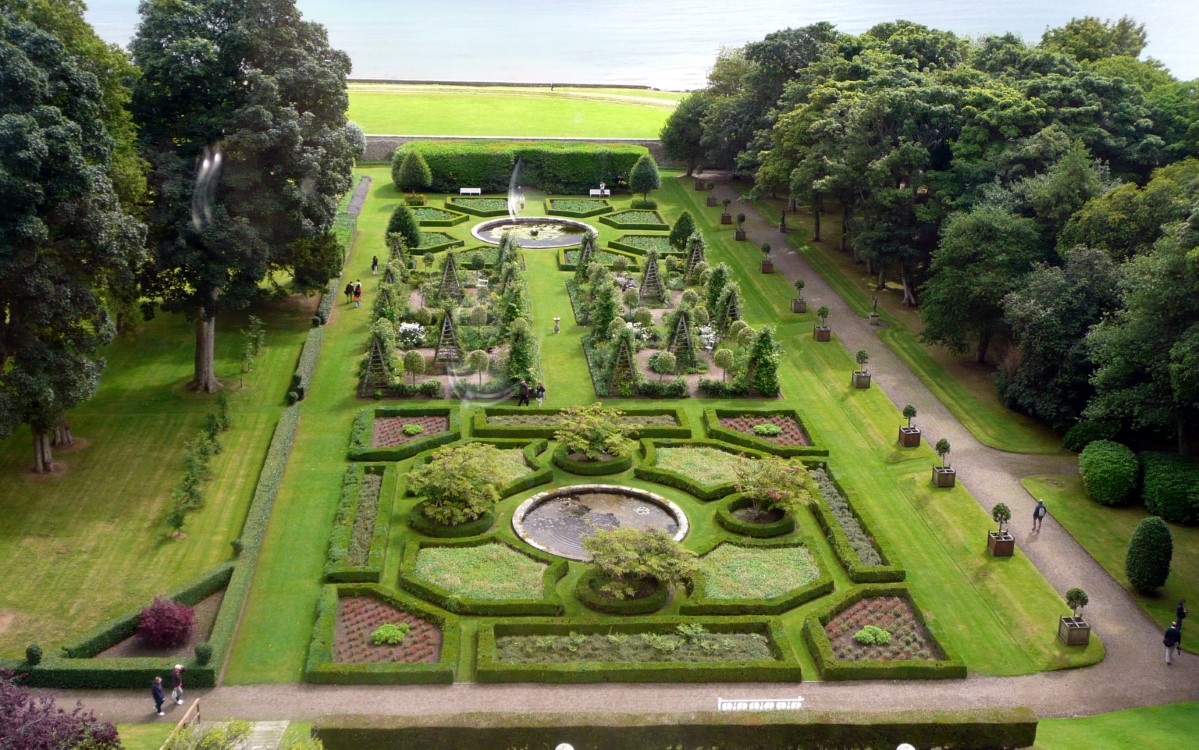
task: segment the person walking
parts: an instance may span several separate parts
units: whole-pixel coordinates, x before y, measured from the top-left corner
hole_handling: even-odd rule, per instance
[[[539,382],[534,391],[534,394],[538,401],[538,406],[542,408],[544,400],[546,391],[544,385]]]
[[[359,280],[354,282],[353,289],[353,297],[354,305],[357,309],[361,307],[362,293],[362,286]]]
[[[519,386],[519,391],[518,406],[527,406],[530,402],[530,389],[526,380],[522,379],[522,380]]]
[[[172,690],[171,695],[177,705],[183,705],[183,696],[184,692],[183,677],[184,666],[181,664],[175,664],[171,677]]]
[[[379,259],[377,255],[373,255],[372,260],[371,267],[372,275],[377,275],[379,266]]]
[[[1033,513],[1033,523],[1032,532],[1039,533],[1044,518],[1047,514],[1047,509],[1043,499],[1039,499]]]
[[[1189,613],[1185,606],[1185,599],[1180,599],[1176,608],[1176,621],[1179,631],[1181,631],[1183,626],[1183,622]]]
[[[346,299],[346,304],[351,304],[354,292],[354,284],[350,281],[346,286],[344,292]]]
[[[1164,634],[1163,644],[1165,647],[1165,653],[1166,663],[1168,666],[1172,664],[1172,652],[1176,652],[1181,655],[1181,634],[1178,623],[1174,621]]]
[[[152,695],[155,705],[156,716],[161,716],[165,715],[162,709],[165,699],[165,694],[163,686],[163,682],[161,676],[156,676],[153,681],[151,689]]]

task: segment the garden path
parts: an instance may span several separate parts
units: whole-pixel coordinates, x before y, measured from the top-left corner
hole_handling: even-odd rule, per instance
[[[1171,668],[1164,665],[1160,628],[1069,534],[1052,520],[1053,507],[1040,535],[1029,533],[1034,500],[1018,482],[1023,475],[1076,472],[1076,460],[1070,455],[1031,455],[1007,453],[983,446],[878,337],[880,329],[856,314],[789,243],[796,235],[783,236],[748,204],[746,228],[753,243],[771,242],[777,270],[790,279],[802,276],[808,283],[803,293],[811,306],[828,305],[832,329],[849,350],[869,349],[874,382],[896,405],[919,404],[919,424],[926,440],[950,439],[959,480],[987,511],[1000,501],[1013,509],[1012,532],[1022,550],[1060,593],[1077,585],[1091,596],[1085,615],[1107,647],[1107,659],[1092,667],[1012,677],[971,676],[964,680],[777,684],[667,684],[379,686],[323,686],[303,684],[247,686],[232,685],[190,692],[203,698],[207,716],[265,720],[272,719],[311,720],[325,714],[362,713],[393,715],[471,712],[563,711],[629,713],[716,710],[716,698],[775,698],[803,696],[806,709],[831,710],[868,707],[877,710],[958,709],[1028,706],[1044,717],[1078,716],[1148,705],[1199,699],[1199,656],[1185,652]],[[554,313],[563,315],[563,334],[543,336],[542,360],[548,378],[549,405],[564,405],[591,387],[577,348],[581,329],[568,324],[570,312],[545,311],[548,288],[539,288],[540,279],[560,279],[561,275],[535,272],[531,258],[529,278],[537,324],[544,327]],[[78,699],[104,719],[119,722],[153,721],[149,690],[130,691],[54,691],[67,705]],[[737,199],[739,194],[718,175],[704,175],[718,182],[717,196]]]

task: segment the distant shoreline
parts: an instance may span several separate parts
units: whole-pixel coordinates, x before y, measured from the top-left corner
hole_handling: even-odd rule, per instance
[[[663,89],[647,85],[630,84],[559,82],[528,82],[468,81],[431,80],[370,78],[347,78],[347,83],[422,85],[469,86],[476,87],[533,87],[548,88],[555,87],[582,88],[609,88],[634,89],[656,91],[678,91],[670,89]]]

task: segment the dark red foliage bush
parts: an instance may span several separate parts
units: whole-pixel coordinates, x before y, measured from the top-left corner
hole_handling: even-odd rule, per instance
[[[116,728],[110,723],[98,721],[90,711],[84,711],[82,704],[77,704],[71,713],[56,706],[54,697],[47,695],[36,697],[14,679],[13,673],[0,670],[0,747],[19,748],[23,750],[59,750],[63,748],[88,748],[92,750],[119,750],[121,745]]]
[[[156,597],[152,604],[142,610],[139,618],[138,633],[140,637],[154,646],[166,648],[184,645],[190,637],[194,624],[194,609],[178,602],[162,597]]]

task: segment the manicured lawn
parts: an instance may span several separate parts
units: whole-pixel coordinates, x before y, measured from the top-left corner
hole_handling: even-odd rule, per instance
[[[1194,746],[1199,730],[1199,702],[1185,702],[1125,710],[1092,716],[1066,719],[1040,719],[1035,750],[1126,750],[1130,748],[1182,748]]]
[[[54,453],[61,470],[47,477],[30,473],[31,440],[27,428],[0,443],[0,483],[5,489],[0,507],[0,570],[10,571],[0,589],[0,655],[20,654],[31,641],[48,650],[231,557],[229,541],[238,537],[308,324],[308,304],[291,301],[255,310],[268,324],[265,348],[242,386],[238,374],[245,316],[230,315],[218,322],[216,371],[227,382],[234,427],[221,437],[225,450],[213,460],[214,477],[207,486],[205,507],[188,515],[183,539],[169,539],[163,522],[171,506],[170,492],[181,477],[184,442],[198,432],[206,413],[215,409],[215,397],[193,395],[184,389],[193,367],[193,326],[179,316],[161,315],[107,349],[107,366],[97,395],[70,414],[77,446]]]
[[[701,568],[704,575],[704,594],[709,599],[763,599],[773,597],[802,586],[819,577],[819,571],[812,559],[810,551],[803,547],[791,547],[768,549],[748,548],[730,544],[723,544],[701,558]]]
[[[658,449],[658,467],[679,473],[702,484],[715,485],[734,482],[737,478],[736,471],[738,467],[748,464],[750,460],[736,454],[708,447],[695,447],[663,448]]]
[[[171,717],[164,717],[160,723],[144,724],[118,724],[117,727],[124,750],[159,750],[176,724],[175,720],[167,720]]]
[[[560,89],[505,87],[478,87],[357,84],[350,87],[349,117],[360,124],[367,133],[422,135],[592,137],[623,138],[656,138],[682,93],[629,89]]]
[[[1165,586],[1152,596],[1136,592],[1129,583],[1123,569],[1129,541],[1138,523],[1149,515],[1143,507],[1114,508],[1100,505],[1087,497],[1079,475],[1037,475],[1022,479],[1022,484],[1035,497],[1045,500],[1050,513],[1048,521],[1059,523],[1118,581],[1164,630],[1175,617],[1175,608],[1179,599],[1187,599],[1193,612],[1199,600],[1199,528],[1169,524],[1174,544],[1170,575]],[[1199,645],[1194,638],[1184,639],[1184,649],[1199,652]]]
[[[431,547],[422,549],[417,559],[415,572],[417,577],[468,598],[479,599],[507,599],[538,598],[543,595],[542,577],[547,565],[532,559],[501,543],[468,547]]]

